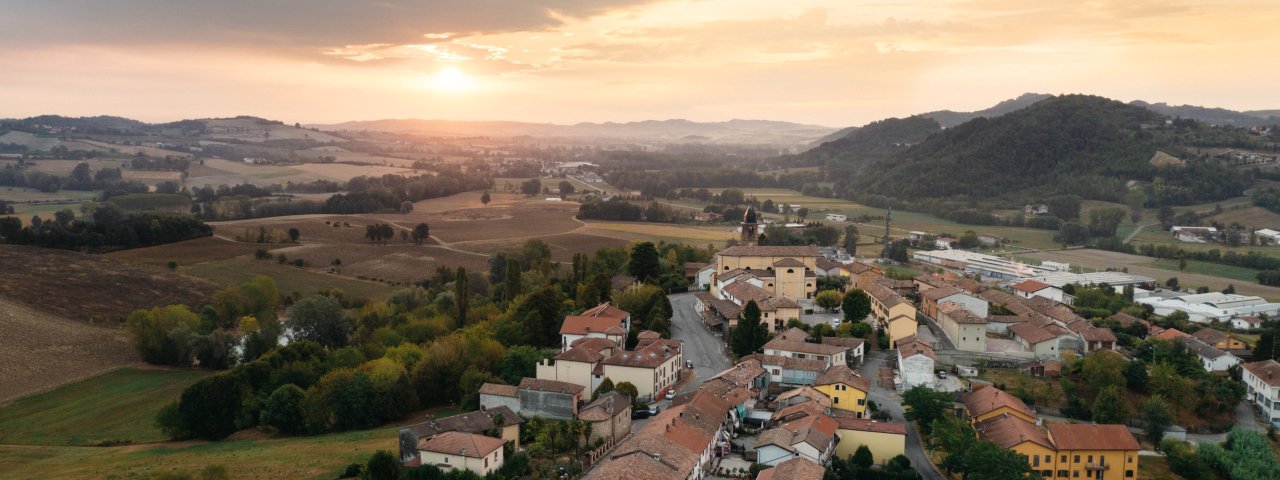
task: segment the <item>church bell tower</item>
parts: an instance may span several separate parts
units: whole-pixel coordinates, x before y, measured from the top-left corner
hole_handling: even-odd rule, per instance
[[[741,225],[741,230],[740,245],[753,246],[757,244],[758,226],[757,214],[755,210],[754,206],[748,206],[743,218]]]

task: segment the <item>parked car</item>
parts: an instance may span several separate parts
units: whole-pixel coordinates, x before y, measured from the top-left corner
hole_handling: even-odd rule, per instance
[[[649,418],[653,415],[650,410],[636,410],[632,412],[631,417],[633,419],[645,419]]]
[[[673,399],[676,395],[676,391],[673,389],[667,391],[664,397],[665,399],[669,400]]]
[[[831,319],[831,323],[832,327],[836,327],[837,328],[841,325],[842,321],[843,320],[839,317],[834,317]]]
[[[946,379],[947,377],[947,372],[945,371],[940,371],[937,373],[937,377],[940,379]]]
[[[694,367],[694,365],[692,361],[690,360],[686,360],[685,365],[686,368],[689,369],[693,369]]]

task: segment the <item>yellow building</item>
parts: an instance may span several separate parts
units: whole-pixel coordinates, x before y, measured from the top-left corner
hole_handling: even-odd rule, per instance
[[[979,438],[1026,456],[1031,469],[1043,478],[1114,480],[1138,478],[1138,442],[1124,425],[1066,424],[1050,424],[1047,430],[1013,415],[1001,415],[979,423],[976,427]]]
[[[835,455],[841,458],[851,457],[861,445],[866,445],[871,452],[875,463],[882,464],[899,455],[905,455],[906,426],[902,423],[877,421],[868,419],[858,419],[839,416],[835,418],[838,423],[837,436],[840,440],[837,444]]]
[[[964,398],[965,412],[971,423],[975,424],[994,418],[1007,415],[1015,416],[1027,422],[1035,423],[1037,418],[1034,412],[1019,398],[993,386],[985,385],[980,385]]]
[[[896,341],[915,334],[917,330],[916,317],[916,308],[908,301],[891,289],[879,284],[871,284],[864,289],[871,301],[872,314],[881,328],[885,329],[890,338],[890,348],[896,348]]]
[[[830,367],[815,379],[813,388],[826,395],[831,399],[831,408],[852,412],[855,418],[860,419],[866,417],[866,403],[867,395],[870,390],[870,381],[847,366],[841,364]]]
[[[683,359],[681,351],[681,340],[661,339],[635,351],[626,351],[618,352],[600,362],[603,376],[612,380],[615,385],[624,382],[629,382],[636,386],[641,401],[655,400],[678,381],[680,371],[683,366]]]
[[[731,247],[718,252],[715,259],[716,271],[711,282],[712,295],[719,297],[717,277],[740,270],[751,274],[761,280],[760,287],[772,294],[794,299],[805,299],[812,298],[816,292],[816,264],[819,257],[817,248],[812,246],[748,246],[744,245]]]

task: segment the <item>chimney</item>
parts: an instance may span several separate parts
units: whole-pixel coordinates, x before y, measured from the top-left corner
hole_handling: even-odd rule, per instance
[[[655,460],[660,461],[661,461],[661,454],[659,453],[653,453],[652,455]]]

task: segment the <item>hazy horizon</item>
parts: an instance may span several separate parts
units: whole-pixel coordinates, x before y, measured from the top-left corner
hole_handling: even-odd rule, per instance
[[[248,1],[156,5],[145,0],[44,2],[0,0],[0,60],[8,69],[0,79],[0,117],[51,114],[74,116],[116,115],[152,122],[243,115],[314,124],[393,119],[524,122],[565,124],[680,119],[704,122],[749,119],[784,121],[837,128],[936,110],[974,111],[1027,92],[1092,94],[1117,99],[1246,110],[1280,108],[1280,93],[1272,86],[1280,66],[1267,61],[1280,43],[1280,3],[1244,0],[1209,6],[1182,2],[1090,1],[1039,5],[983,0],[893,2],[806,0],[786,3],[721,0],[505,0],[357,3],[290,0],[261,5]]]

